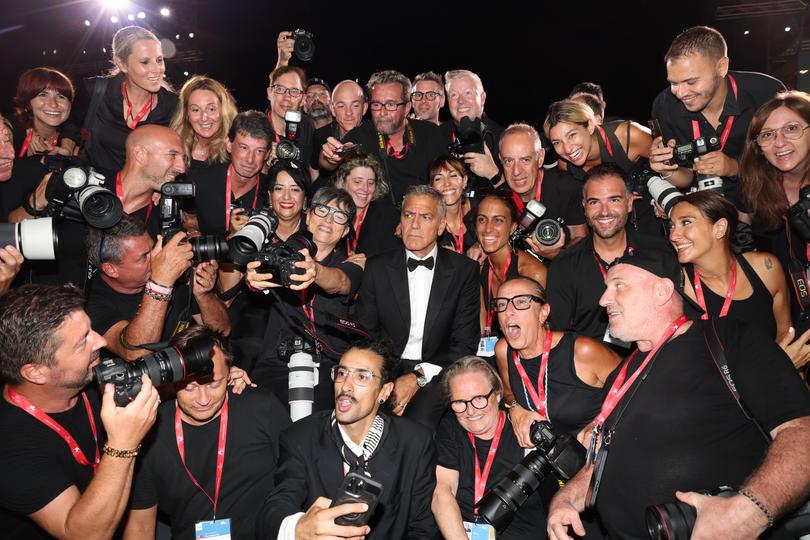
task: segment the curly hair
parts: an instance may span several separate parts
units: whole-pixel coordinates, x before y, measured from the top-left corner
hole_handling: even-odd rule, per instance
[[[339,166],[335,174],[334,184],[336,188],[345,189],[346,184],[346,180],[353,170],[360,167],[365,167],[371,169],[374,174],[376,182],[375,192],[372,197],[372,201],[381,198],[388,194],[390,189],[385,179],[385,175],[382,167],[378,159],[373,155],[358,152],[358,153],[347,159]]]

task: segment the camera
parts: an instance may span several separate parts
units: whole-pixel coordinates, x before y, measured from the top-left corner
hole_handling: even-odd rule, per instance
[[[798,201],[788,209],[787,214],[789,222],[793,228],[800,236],[804,242],[810,242],[810,216],[807,215],[810,208],[810,184],[801,188]]]
[[[679,166],[690,168],[694,165],[694,160],[708,153],[721,149],[719,137],[714,136],[708,137],[699,137],[687,143],[676,145],[673,150],[673,157]]]
[[[488,492],[477,503],[478,514],[498,531],[503,531],[511,522],[515,514],[525,502],[538,488],[547,476],[552,473],[563,481],[567,481],[580,470],[586,461],[586,449],[570,434],[555,435],[548,421],[533,422],[530,431],[530,438],[537,448],[531,452]]]
[[[161,198],[159,203],[160,233],[166,243],[179,232],[185,233],[182,227],[182,218],[180,205],[178,199],[195,197],[195,186],[191,184],[178,182],[168,182],[161,185]],[[204,235],[187,240],[192,247],[193,258],[194,262],[199,262],[223,259],[228,253],[228,245],[224,238],[214,235]]]
[[[675,186],[666,180],[657,175],[649,178],[647,182],[647,187],[652,199],[656,201],[666,213],[668,215],[676,203],[683,195]]]
[[[288,400],[290,407],[291,420],[294,422],[311,414],[314,401],[314,388],[318,382],[318,369],[319,365],[314,359],[315,352],[312,344],[297,335],[280,340],[278,347],[278,357],[289,367],[288,382]]]
[[[510,236],[510,241],[516,248],[525,250],[529,248],[525,241],[526,238],[533,233],[536,239],[540,244],[548,246],[556,244],[559,240],[563,233],[561,222],[550,218],[545,219],[541,219],[546,211],[546,207],[541,203],[535,200],[531,200],[526,203],[524,211],[518,220],[517,228]]]
[[[53,173],[46,188],[47,207],[43,213],[48,216],[59,216],[73,221],[84,222],[93,227],[106,230],[118,223],[123,215],[123,205],[115,194],[101,185],[106,178],[91,168],[86,168],[77,158],[62,155],[58,160],[52,155],[45,161],[47,169]]]
[[[455,132],[455,136],[452,142],[448,146],[449,153],[457,157],[460,157],[469,152],[480,153],[484,153],[485,138],[488,132],[480,118],[474,119],[465,116],[461,118]]]
[[[363,152],[362,144],[349,143],[345,143],[340,149],[333,152],[340,157],[345,160],[353,157]]]
[[[296,57],[300,60],[305,62],[311,60],[314,55],[315,50],[314,35],[313,33],[303,29],[295,29],[292,37],[295,41],[293,50]]]
[[[29,260],[56,260],[55,252],[58,245],[58,237],[53,225],[53,218],[46,218],[30,219],[15,223],[0,223],[0,247],[12,246],[19,250],[24,257]]]
[[[680,501],[650,506],[646,509],[645,519],[649,536],[652,540],[689,539],[697,516],[695,507]],[[721,486],[715,490],[709,491],[700,491],[699,493],[710,496],[731,497],[737,495],[737,491],[727,486]]]
[[[317,248],[313,241],[310,233],[306,231],[299,231],[290,236],[286,241],[276,244],[269,244],[258,253],[256,259],[261,263],[257,271],[261,273],[271,273],[280,285],[287,287],[296,283],[290,280],[290,276],[294,274],[303,274],[304,270],[295,266],[295,262],[304,261],[304,256],[298,251],[307,247],[311,257],[315,257],[317,253]]]
[[[212,350],[214,343],[209,337],[201,337],[192,341],[182,349],[170,347],[130,362],[117,358],[107,358],[93,368],[94,378],[101,387],[108,382],[114,384],[114,399],[116,405],[123,407],[135,398],[142,388],[141,378],[143,374],[147,374],[156,388],[167,383],[182,381],[192,376],[203,377],[210,375],[213,371]]]
[[[278,222],[276,217],[269,206],[265,206],[252,215],[244,227],[230,237],[228,241],[228,253],[231,261],[236,265],[243,268],[250,262],[256,259],[259,252],[275,232]]]
[[[276,158],[280,160],[291,161],[300,161],[302,156],[300,147],[296,145],[294,141],[298,138],[298,132],[302,118],[302,111],[294,110],[288,110],[285,114],[285,133],[284,138],[277,143],[276,150]]]

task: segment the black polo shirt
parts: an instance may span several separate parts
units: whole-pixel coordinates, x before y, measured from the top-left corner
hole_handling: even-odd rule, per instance
[[[189,181],[195,185],[195,203],[197,212],[198,226],[201,233],[206,234],[225,235],[228,227],[225,210],[227,177],[229,164],[225,163],[212,166],[199,168],[189,171],[187,177]],[[238,198],[231,192],[230,209],[243,208],[247,210],[259,210],[267,203],[267,177],[260,173],[258,184],[243,195]],[[232,173],[231,178],[233,183],[236,172]]]
[[[582,200],[582,185],[577,181],[570,174],[555,167],[550,169],[543,169],[543,177],[539,201],[547,208],[541,219],[562,219],[565,225],[572,226],[586,224]],[[520,205],[518,207],[520,214]]]
[[[608,264],[599,258],[593,247],[593,232],[570,248],[562,251],[550,266],[547,278],[547,292],[551,311],[549,317],[550,325],[556,330],[570,330],[598,340],[603,340],[608,321],[605,309],[599,305],[599,300],[605,291],[605,281],[599,265],[605,270]],[[644,235],[626,227],[627,247],[625,254],[631,249],[642,251],[648,246],[671,253],[674,260],[675,254],[663,238]]]
[[[360,145],[365,153],[374,155],[380,159],[388,183],[391,189],[389,196],[395,205],[399,205],[409,185],[428,184],[428,166],[433,159],[447,153],[447,140],[441,127],[429,122],[413,119],[408,119],[403,137],[409,146],[403,157],[397,158],[388,154],[384,140],[378,133],[372,122],[365,122],[345,135],[342,142],[352,142]],[[413,141],[410,141],[409,125],[413,135]]]

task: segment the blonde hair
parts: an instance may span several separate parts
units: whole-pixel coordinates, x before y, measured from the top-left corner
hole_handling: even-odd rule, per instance
[[[113,66],[107,73],[107,77],[111,78],[117,76],[121,71],[116,61],[117,60],[122,63],[126,63],[127,59],[132,53],[133,46],[137,41],[146,40],[150,40],[161,43],[155,34],[145,28],[133,25],[124,27],[120,29],[113,35],[112,42],[112,50],[111,61]],[[161,82],[161,87],[173,92],[173,88],[164,78]]]
[[[445,84],[445,90],[448,94],[450,86],[453,81],[467,77],[472,79],[479,93],[483,93],[484,90],[482,82],[479,76],[475,73],[471,71],[463,69],[458,69],[456,70],[451,70],[446,72],[444,76]]]
[[[569,99],[553,102],[549,107],[543,126],[546,137],[550,138],[550,129],[558,124],[563,122],[587,127],[589,122],[596,124],[594,113],[590,107],[583,103]]]
[[[211,143],[212,152],[206,163],[224,163],[230,158],[227,151],[228,133],[231,125],[238,112],[235,99],[225,86],[216,80],[204,75],[195,75],[184,84],[179,93],[179,103],[171,122],[170,126],[180,137],[187,154],[190,157],[194,141],[195,133],[188,119],[187,108],[189,99],[192,93],[198,90],[206,90],[215,94],[219,101],[220,118],[221,124],[219,129],[214,136]]]

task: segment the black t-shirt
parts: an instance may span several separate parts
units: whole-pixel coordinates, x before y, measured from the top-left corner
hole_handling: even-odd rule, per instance
[[[474,456],[468,433],[459,423],[454,414],[447,412],[439,423],[435,437],[437,449],[437,464],[447,469],[458,471],[459,475],[456,497],[463,520],[471,522],[476,521],[473,513],[474,497]],[[547,538],[545,528],[546,515],[538,488],[527,500],[515,514],[514,520],[505,530],[497,535],[499,540],[538,539]],[[506,420],[491,471],[487,479],[485,493],[491,489],[507,475],[524,457],[524,450],[519,446],[510,421]],[[483,470],[492,441],[475,438],[475,447],[478,457],[480,470]],[[557,481],[549,477],[550,482]]]
[[[739,487],[761,461],[768,445],[754,424],[746,418],[724,382],[708,350],[702,329],[712,332],[708,322],[697,321],[684,333],[663,346],[607,421],[604,432],[613,431],[597,499],[597,509],[612,539],[648,539],[644,516],[646,506],[675,501],[675,490],[692,491],[715,488],[722,485]],[[715,323],[736,388],[748,409],[767,432],[792,419],[810,415],[810,395],[797,375],[790,360],[774,342],[733,319],[723,318]],[[627,370],[628,378],[647,355],[638,353]]]
[[[503,169],[499,157],[499,146],[500,140],[504,131],[503,127],[484,115],[482,121],[486,131],[484,134],[485,143],[490,152],[499,171]],[[499,181],[500,172],[493,178],[484,178],[477,175],[467,168],[468,182],[468,187],[476,191],[483,189],[490,188]],[[457,124],[452,119],[440,125],[445,136],[447,145],[451,144],[455,140],[457,140]]]
[[[85,490],[93,477],[92,467],[80,465],[73,457],[69,447],[58,434],[18,407],[0,398],[0,506],[0,528],[4,538],[26,540],[51,537],[26,516],[40,510],[71,486],[76,486],[81,493]],[[79,396],[74,407],[64,412],[49,415],[72,435],[91,464],[96,457],[96,446],[88,418],[84,400]],[[87,392],[98,433],[98,445],[99,453],[104,441],[103,425],[99,416],[100,400],[95,389],[88,387]]]
[[[217,506],[217,519],[230,518],[232,538],[254,538],[256,514],[266,496],[273,489],[273,478],[278,458],[279,434],[290,423],[284,410],[273,394],[247,387],[241,395],[228,394],[228,423],[220,491]],[[138,461],[131,496],[131,508],[146,509],[156,505],[170,519],[173,538],[194,538],[194,523],[213,519],[213,505],[205,494],[195,487],[185,470],[178,451],[174,426],[176,406],[175,399],[161,404],[156,423]],[[196,480],[213,499],[215,492],[215,473],[220,424],[220,416],[203,425],[195,426],[183,422],[183,435],[185,443],[185,464]]]
[[[38,161],[42,159],[42,154],[37,154],[20,157],[20,153],[28,134],[27,129],[23,128],[18,122],[13,122],[12,127],[13,141],[16,159]],[[81,130],[69,120],[57,128],[57,134],[56,147],[60,146],[63,139],[71,139],[79,148],[82,144]]]
[[[440,127],[432,123],[415,119],[408,119],[402,140],[407,144],[407,150],[400,159],[388,154],[386,147],[385,138],[378,134],[373,122],[365,122],[345,135],[342,142],[352,142],[360,145],[365,153],[374,155],[379,158],[385,172],[386,178],[391,190],[389,197],[397,206],[404,196],[408,186],[428,183],[428,166],[433,159],[447,153],[447,141],[446,136]]]
[[[124,120],[124,101],[121,86],[125,78],[123,73],[107,80],[104,96],[97,110],[96,119],[85,119],[85,124],[91,133],[85,148],[91,165],[99,168],[115,170],[122,170],[125,160],[125,141],[131,130]],[[178,103],[178,96],[161,87],[157,95],[157,106],[137,126],[154,124],[168,127]],[[86,80],[86,87],[92,96],[96,78]]]
[[[599,269],[600,264],[604,270],[608,265],[603,261],[597,262],[593,245],[593,232],[575,245],[563,251],[549,267],[547,279],[548,302],[552,307],[549,317],[550,325],[556,330],[569,330],[599,340],[603,339],[608,320],[605,309],[599,305],[599,300],[605,290],[604,276]],[[648,246],[671,253],[674,260],[675,255],[664,238],[642,235],[629,228],[626,228],[628,244],[625,254],[631,248],[641,250]]]
[[[542,169],[543,176],[539,201],[545,206],[546,210],[541,219],[562,219],[564,224],[568,226],[582,225],[586,222],[582,205],[582,186],[569,174],[556,168]],[[535,191],[532,191],[532,197],[535,198]]]
[[[383,197],[370,203],[360,228],[360,232],[357,236],[357,231],[353,231],[345,240],[347,248],[351,247],[356,253],[364,253],[368,258],[394,249],[401,245],[401,240],[395,236],[395,230],[400,221],[399,211],[393,205],[388,198]]]
[[[204,234],[225,235],[228,227],[225,218],[226,184],[229,163],[203,167],[190,171],[186,177],[195,185],[195,200],[199,231]],[[257,185],[240,197],[236,197],[231,193],[230,209],[243,208],[247,210],[260,210],[267,202],[267,177],[260,173]],[[232,184],[236,173],[231,173]]]
[[[131,321],[136,314],[143,299],[143,293],[131,294],[120,293],[112,289],[109,284],[97,275],[91,282],[85,310],[90,318],[93,330],[103,335],[116,323],[123,320]],[[177,284],[174,288],[172,297],[161,335],[161,341],[167,340],[175,333],[180,321],[193,322],[192,316],[200,311],[193,296],[189,300],[190,292],[189,286],[182,284]]]
[[[9,213],[22,205],[27,197],[36,189],[47,172],[47,168],[36,159],[15,159],[13,166],[11,178],[6,181],[0,181],[0,222],[7,222]]]

